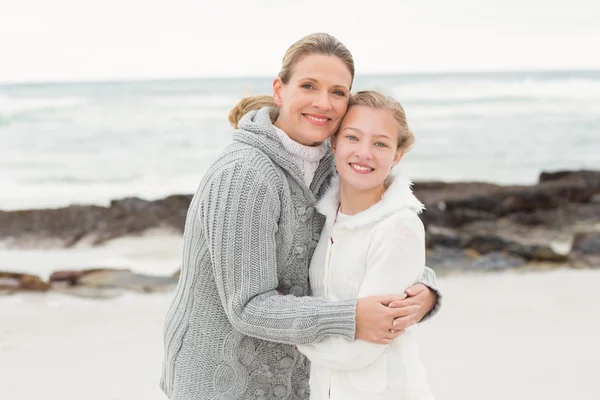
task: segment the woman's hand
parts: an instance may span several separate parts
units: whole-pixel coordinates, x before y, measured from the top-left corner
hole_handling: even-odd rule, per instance
[[[409,296],[408,298],[395,300],[389,304],[389,308],[404,309],[415,309],[411,307],[416,305],[420,306],[415,312],[396,319],[397,327],[396,329],[403,331],[410,326],[419,322],[433,309],[437,302],[437,293],[433,290],[423,284],[416,284],[406,289],[405,294]]]
[[[373,296],[361,298],[357,300],[356,313],[356,331],[355,338],[378,344],[388,344],[395,338],[404,332],[404,328],[399,323],[395,323],[395,319],[402,321],[407,318],[414,318],[421,307],[418,303],[394,308],[388,306],[392,303],[402,304],[404,303],[397,303],[405,301],[406,295],[394,296],[386,295],[388,296]]]

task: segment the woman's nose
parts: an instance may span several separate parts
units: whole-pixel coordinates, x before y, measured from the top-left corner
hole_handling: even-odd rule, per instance
[[[328,111],[332,108],[330,103],[329,94],[326,92],[322,92],[317,94],[317,95],[313,101],[313,105],[319,109],[323,111]]]

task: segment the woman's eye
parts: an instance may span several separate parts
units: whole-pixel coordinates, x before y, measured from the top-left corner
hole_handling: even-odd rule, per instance
[[[313,87],[313,85],[308,83],[306,83],[300,86],[303,88],[308,89],[312,89]]]
[[[336,90],[335,92],[334,90],[334,94],[335,94],[339,96],[344,97],[346,96],[345,92],[340,90]]]
[[[377,142],[374,144],[378,147],[388,147],[387,144],[386,144],[382,142]]]
[[[351,135],[347,135],[346,138],[350,140],[357,140],[356,136]]]

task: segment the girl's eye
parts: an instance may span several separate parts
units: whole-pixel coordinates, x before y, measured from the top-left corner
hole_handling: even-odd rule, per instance
[[[340,90],[336,90],[335,92],[334,90],[334,94],[335,94],[339,96],[344,97],[346,96],[345,92]]]
[[[381,142],[377,142],[376,141],[375,146],[380,147],[388,147],[385,143]]]
[[[306,83],[300,86],[303,88],[308,89],[312,89],[313,87],[313,85],[309,83]]]
[[[357,140],[356,136],[351,135],[347,135],[346,138],[350,140]]]

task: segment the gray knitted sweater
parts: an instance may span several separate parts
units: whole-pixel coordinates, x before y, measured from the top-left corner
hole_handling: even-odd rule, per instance
[[[166,318],[164,336],[164,355],[161,388],[172,400],[309,399],[308,387],[309,361],[292,345],[316,342],[329,335],[343,336],[349,340],[354,339],[356,301],[330,302],[310,296],[308,273],[310,260],[325,219],[314,211],[316,200],[325,190],[334,172],[333,156],[329,151],[321,161],[310,186],[306,188],[299,168],[290,160],[274,130],[268,107],[249,113],[241,119],[233,142],[207,171],[189,208],[185,226],[182,271],[175,297]],[[429,270],[423,280],[431,287],[435,287],[435,278]]]

